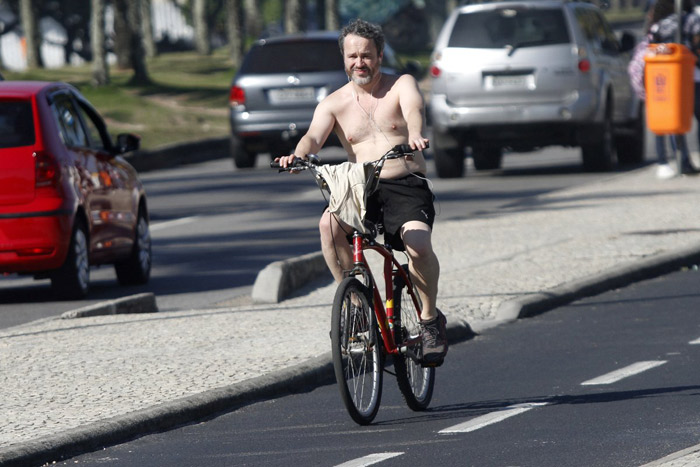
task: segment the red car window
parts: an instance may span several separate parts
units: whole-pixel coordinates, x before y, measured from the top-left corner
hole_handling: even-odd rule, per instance
[[[33,145],[35,141],[35,135],[32,114],[31,102],[27,101],[0,101],[0,148],[7,148],[27,146]]]

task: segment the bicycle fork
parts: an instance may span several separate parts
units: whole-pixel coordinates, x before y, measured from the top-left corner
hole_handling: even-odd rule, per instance
[[[353,235],[353,255],[354,267],[350,274],[355,275],[362,275],[365,283],[372,292],[372,297],[374,312],[377,320],[384,345],[384,350],[391,354],[397,354],[401,352],[397,347],[394,332],[394,327],[401,323],[395,323],[394,308],[393,285],[393,271],[394,263],[393,256],[386,249],[368,244],[368,248],[378,252],[383,258],[383,270],[385,281],[386,295],[386,307],[383,301],[371,271],[366,261],[364,253],[364,237],[356,230]]]

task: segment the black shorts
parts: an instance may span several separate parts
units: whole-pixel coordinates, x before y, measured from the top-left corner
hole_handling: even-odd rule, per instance
[[[404,224],[410,221],[420,221],[432,228],[435,216],[434,201],[434,196],[423,174],[417,173],[394,179],[380,179],[378,190],[369,199],[366,206],[367,210],[365,218],[375,224],[383,226],[385,242],[397,250],[405,250],[400,234],[401,228]]]

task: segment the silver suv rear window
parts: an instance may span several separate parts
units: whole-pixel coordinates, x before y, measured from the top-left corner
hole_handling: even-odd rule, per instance
[[[570,43],[567,26],[561,9],[540,9],[506,8],[459,14],[447,47],[472,48],[502,48],[506,46],[511,46],[515,48]]]
[[[331,71],[336,72],[344,68],[341,54],[337,41],[300,41],[296,42],[272,43],[256,46],[250,51],[241,67],[241,74],[267,74],[297,72],[320,72]]]
[[[35,142],[35,138],[31,103],[27,101],[0,101],[0,148],[7,148],[33,145]]]

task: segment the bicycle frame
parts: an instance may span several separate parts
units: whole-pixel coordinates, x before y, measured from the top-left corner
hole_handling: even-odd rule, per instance
[[[400,326],[401,322],[397,322],[394,313],[394,283],[393,278],[398,274],[408,285],[407,290],[414,304],[416,310],[422,311],[418,300],[411,285],[412,283],[409,276],[395,257],[390,249],[377,243],[367,236],[355,231],[353,235],[353,259],[355,266],[349,275],[367,275],[371,283],[374,312],[375,312],[386,352],[394,355],[402,353],[409,342],[396,342],[394,336],[395,326]],[[371,250],[377,252],[383,259],[383,271],[385,282],[386,307],[385,307],[378,287],[364,254],[364,250]]]

